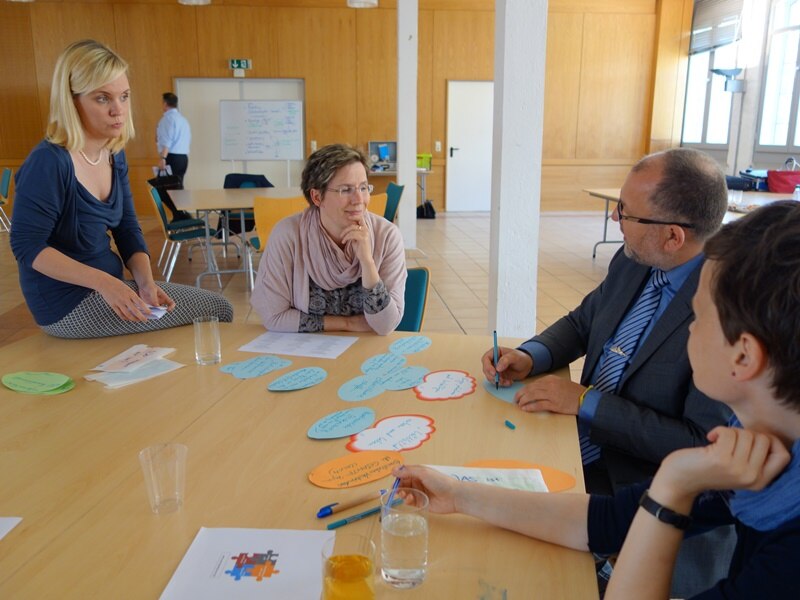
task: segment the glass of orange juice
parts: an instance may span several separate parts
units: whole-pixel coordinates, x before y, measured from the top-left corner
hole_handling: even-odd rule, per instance
[[[337,533],[334,537],[327,541],[322,549],[323,583],[322,600],[375,600],[375,557],[376,551],[374,543],[366,537],[358,534],[346,533]]]

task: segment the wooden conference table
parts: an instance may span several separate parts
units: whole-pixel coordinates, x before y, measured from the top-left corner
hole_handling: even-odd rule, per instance
[[[560,469],[576,477],[575,492],[583,489],[574,417],[524,413],[492,396],[479,385],[474,393],[456,401],[420,402],[411,391],[389,392],[362,403],[342,402],[337,395],[338,386],[359,374],[359,366],[366,358],[386,351],[393,340],[411,334],[364,335],[337,360],[290,357],[293,364],[286,370],[243,381],[210,366],[195,366],[192,327],[97,340],[69,341],[38,335],[0,348],[2,371],[47,370],[67,374],[77,382],[74,390],[57,396],[31,396],[0,389],[0,515],[24,518],[0,543],[0,598],[158,598],[201,526],[291,529],[322,529],[327,521],[314,517],[319,507],[386,486],[386,479],[352,490],[326,490],[310,484],[306,475],[316,466],[347,453],[344,440],[310,440],[305,434],[310,425],[329,412],[362,405],[373,407],[377,419],[396,414],[424,414],[435,420],[436,432],[419,448],[402,454],[407,463],[458,465],[478,459],[523,459]],[[429,577],[419,589],[400,592],[378,583],[378,598],[509,598],[588,599],[598,597],[591,555],[553,546],[459,515],[430,515]],[[189,448],[185,505],[176,513],[157,516],[150,511],[137,455],[141,448],[164,441],[184,442]],[[177,348],[170,358],[187,365],[172,373],[113,391],[81,377],[94,366],[137,343]],[[480,379],[479,357],[491,343],[488,337],[431,334],[432,346],[407,361],[434,370],[460,368]],[[265,391],[268,383],[287,370],[313,365],[327,369],[326,381],[306,390],[278,394]],[[236,349],[264,331],[259,325],[222,324],[223,365],[256,356]],[[379,543],[378,519],[369,518],[347,525],[345,530],[369,535]],[[310,571],[320,568],[318,556],[307,558]],[[503,425],[507,418],[517,424],[514,432]],[[364,507],[338,514],[344,517]]]
[[[245,211],[253,209],[255,197],[275,198],[277,202],[281,199],[302,196],[302,190],[298,187],[274,187],[270,188],[250,188],[183,190],[167,190],[176,207],[180,210],[201,212],[204,218],[206,234],[206,253],[207,263],[206,270],[199,274],[196,279],[196,284],[198,288],[204,276],[243,272],[247,273],[249,289],[253,287],[252,274],[248,266],[247,255],[250,251],[247,244],[243,244],[244,260],[241,268],[221,270],[217,268],[211,241],[209,218],[211,212],[227,210],[240,213],[242,236],[245,230]]]
[[[592,258],[596,257],[597,246],[604,244],[613,244],[622,243],[622,240],[608,240],[607,232],[608,222],[614,210],[610,206],[612,202],[616,204],[620,199],[620,188],[593,188],[582,190],[592,197],[599,198],[605,201],[603,236],[601,240],[594,244]],[[746,207],[750,204],[755,205],[761,205],[773,201],[790,198],[792,195],[757,191],[749,191],[747,192],[738,192],[742,197],[735,202],[739,206]],[[743,213],[731,210],[732,195],[737,191],[729,190],[729,210],[722,222],[727,222],[736,218]]]

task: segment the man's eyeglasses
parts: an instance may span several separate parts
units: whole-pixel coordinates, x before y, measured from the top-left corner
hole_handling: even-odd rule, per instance
[[[666,221],[642,218],[624,214],[624,204],[622,200],[620,200],[617,205],[617,214],[620,221],[625,220],[643,224],[666,225],[674,225],[689,229],[694,228],[694,225],[686,223],[671,221]]]
[[[356,193],[363,195],[366,194],[371,194],[374,188],[373,184],[362,184],[358,186],[341,186],[338,188],[327,188],[327,191],[330,191],[338,193],[340,197],[350,197]]]

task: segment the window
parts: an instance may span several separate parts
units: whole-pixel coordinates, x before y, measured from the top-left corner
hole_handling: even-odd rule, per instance
[[[728,144],[728,140],[732,99],[732,94],[724,90],[725,77],[711,74],[711,69],[730,69],[736,67],[737,44],[730,44],[715,49],[691,55],[689,61],[682,141],[684,145],[698,144],[723,146]]]
[[[773,0],[769,29],[769,45],[764,78],[756,151],[756,162],[775,163],[775,155],[782,156],[800,152],[800,121],[798,117],[800,94],[798,63],[800,52],[800,0]]]
[[[724,90],[725,77],[712,74],[713,69],[736,69],[737,55],[737,41],[740,37],[740,17],[742,10],[742,0],[696,0],[694,9],[682,137],[682,145],[699,145],[709,149],[725,149],[728,143],[733,94]]]

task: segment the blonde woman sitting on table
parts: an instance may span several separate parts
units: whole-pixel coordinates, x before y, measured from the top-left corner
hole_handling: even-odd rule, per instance
[[[403,315],[406,268],[402,238],[396,226],[380,216],[367,211],[372,187],[367,180],[367,164],[363,153],[346,145],[336,144],[321,148],[311,155],[303,172],[301,186],[310,208],[280,221],[271,232],[259,268],[251,303],[267,329],[285,332],[339,331],[389,333],[397,327]]]
[[[666,456],[652,481],[622,489],[614,496],[532,493],[456,481],[424,466],[401,467],[395,471],[403,486],[423,489],[430,496],[430,512],[446,513],[461,512],[526,535],[574,549],[607,554],[621,550],[604,598],[668,599],[675,559],[682,537],[732,523],[737,528],[737,542],[726,577],[692,598],[758,600],[800,598],[800,578],[796,572],[800,545],[800,342],[800,203],[785,201],[766,206],[728,225],[705,243],[706,260],[693,301],[695,319],[690,328],[688,351],[698,389],[728,405],[736,415],[729,427],[716,427],[708,433],[708,446],[680,449]]]
[[[18,263],[21,289],[35,320],[47,334],[64,338],[91,338],[136,333],[188,324],[198,315],[216,315],[222,321],[232,321],[232,305],[220,295],[197,288],[154,281],[143,235],[135,214],[124,147],[134,133],[130,110],[130,93],[126,63],[108,47],[89,39],[70,44],[58,59],[53,77],[47,138],[32,151],[17,173],[11,246]],[[159,319],[151,319],[150,305],[166,307],[167,313]],[[123,279],[123,263],[133,277],[133,282]],[[109,231],[120,255],[111,250]]]

